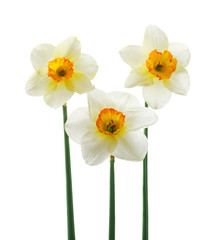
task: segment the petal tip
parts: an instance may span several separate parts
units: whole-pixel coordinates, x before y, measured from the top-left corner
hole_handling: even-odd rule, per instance
[[[132,87],[131,84],[130,84],[127,82],[125,82],[124,87],[127,88],[131,88]]]

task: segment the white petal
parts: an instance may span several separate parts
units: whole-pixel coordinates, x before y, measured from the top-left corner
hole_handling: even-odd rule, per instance
[[[96,124],[90,120],[88,108],[80,108],[72,112],[67,121],[65,124],[65,129],[70,138],[76,142],[80,144],[82,139],[84,135],[92,129],[94,129],[96,128]]]
[[[164,80],[164,85],[171,91],[178,94],[185,95],[186,95],[189,89],[190,85],[190,79],[188,73],[185,69],[181,67],[177,67],[176,72],[172,74],[170,79],[166,80]]]
[[[36,73],[37,72],[33,73],[26,84],[26,85],[25,89],[27,94],[33,96],[42,96],[44,93],[46,87],[50,81],[50,79],[46,76],[48,75],[39,75],[40,74]]]
[[[76,37],[70,37],[60,43],[56,48],[55,51],[55,58],[60,57],[60,58],[63,57],[67,58],[73,62],[79,59],[81,52],[81,45],[79,41],[78,41]]]
[[[168,50],[172,53],[173,57],[177,59],[177,63],[183,67],[186,67],[189,63],[191,55],[189,48],[184,44],[178,43],[170,43],[169,48]]]
[[[146,61],[146,57],[143,50],[142,46],[131,45],[126,47],[125,47],[120,50],[120,55],[124,62],[125,62],[132,67],[136,67],[135,66]]]
[[[134,87],[137,86],[149,86],[153,84],[153,78],[151,74],[148,71],[146,67],[142,65],[139,65],[133,69],[132,70],[127,78],[126,82],[125,83],[125,87],[128,88]]]
[[[132,131],[128,132],[124,133],[126,134],[121,134],[116,137],[118,143],[116,148],[112,155],[121,159],[135,161],[139,161],[143,160],[147,152],[148,145],[147,140],[147,139],[144,134],[140,131]]]
[[[94,58],[86,54],[81,54],[77,62],[75,63],[74,68],[75,72],[77,72],[85,74],[90,80],[94,78],[98,70],[98,66]]]
[[[62,81],[58,83],[57,86],[56,90],[50,94],[46,95],[44,95],[44,100],[50,107],[55,108],[55,109],[60,107],[64,104],[71,98],[74,93],[74,92],[67,90],[64,85],[63,81]]]
[[[73,74],[73,75],[71,79],[74,87],[74,90],[73,91],[78,93],[81,94],[89,92],[94,89],[94,87],[91,82],[86,75],[80,73],[77,73]]]
[[[168,102],[170,98],[172,93],[166,88],[161,80],[155,80],[154,84],[151,86],[147,87],[143,87],[143,96],[145,101],[148,105],[154,109],[159,109],[166,105]]]
[[[125,123],[126,129],[130,131],[134,130],[138,130],[138,129],[147,127],[154,124],[158,119],[157,115],[155,112],[148,108],[144,107],[140,107],[136,109],[131,111],[124,112],[125,118]]]
[[[54,55],[55,47],[53,45],[49,44],[40,44],[33,49],[31,53],[31,58],[32,64],[34,68],[36,71],[42,68],[47,67],[48,63],[53,59],[54,59]]]
[[[90,117],[92,121],[96,121],[100,112],[105,108],[107,108],[113,105],[113,104],[110,99],[106,93],[98,89],[95,89],[93,90],[87,94],[88,99],[89,111]]]
[[[117,144],[116,140],[112,137],[99,133],[97,129],[96,131],[90,131],[84,135],[81,141],[81,148],[83,157],[87,164],[92,165],[97,165],[101,163],[108,158],[114,150]]]
[[[161,52],[168,49],[168,39],[164,32],[162,30],[155,26],[151,25],[149,25],[146,29],[144,37],[143,46],[144,50],[147,55],[152,51],[156,49],[156,50]]]
[[[141,106],[140,103],[136,97],[128,93],[122,92],[118,92],[112,92],[108,93],[108,95],[113,103],[113,104],[114,105],[110,106],[118,111],[122,112],[130,110],[137,108]]]

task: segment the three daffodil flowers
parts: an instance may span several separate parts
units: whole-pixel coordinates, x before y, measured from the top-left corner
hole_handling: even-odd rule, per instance
[[[67,201],[68,233],[68,240],[75,240],[73,208],[72,191],[69,137],[77,143],[81,144],[82,155],[86,163],[90,165],[98,165],[110,157],[110,210],[109,233],[109,240],[115,240],[115,217],[114,162],[115,157],[130,161],[143,161],[143,240],[148,240],[147,168],[147,152],[148,148],[147,133],[147,127],[153,125],[157,120],[157,114],[148,107],[142,107],[133,95],[122,92],[116,92],[106,93],[94,87],[91,81],[96,75],[98,68],[96,61],[91,56],[81,53],[81,45],[79,41],[76,37],[70,37],[55,47],[50,44],[41,44],[34,48],[31,54],[31,60],[35,71],[29,79],[26,85],[26,93],[32,96],[43,96],[44,100],[50,107],[55,108],[63,107],[63,113],[65,128],[64,134],[65,138],[66,185]],[[145,105],[155,109],[159,109],[166,105],[171,96],[172,92],[183,95],[186,95],[189,89],[190,81],[188,73],[186,69],[190,59],[190,51],[186,45],[179,43],[168,43],[168,39],[164,32],[155,26],[149,25],[146,29],[142,46],[132,45],[126,47],[120,50],[121,57],[132,69],[125,83],[125,87],[129,88],[137,86],[142,86]],[[74,111],[68,119],[66,102],[71,98],[74,92],[81,94],[87,93],[88,103],[88,108],[80,108]],[[144,135],[141,128],[145,128]]]

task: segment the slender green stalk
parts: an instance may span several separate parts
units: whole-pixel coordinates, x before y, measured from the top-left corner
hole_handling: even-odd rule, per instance
[[[66,189],[67,207],[67,215],[68,233],[68,240],[75,240],[74,218],[73,203],[72,185],[71,168],[70,154],[69,139],[68,134],[67,136],[66,132],[64,127],[64,131],[65,159],[66,177]],[[64,125],[67,120],[67,106],[65,103],[63,106],[63,117]]]
[[[142,240],[148,240],[148,173],[147,169],[148,153],[147,153],[143,161],[143,225]],[[144,131],[145,136],[148,137],[148,128],[145,128]],[[145,103],[145,107],[148,107],[147,103]]]
[[[109,217],[109,240],[115,240],[115,187],[114,170],[114,156],[110,156],[110,194]]]

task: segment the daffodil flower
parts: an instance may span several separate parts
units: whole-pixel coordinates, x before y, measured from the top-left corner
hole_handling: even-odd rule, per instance
[[[145,32],[143,44],[142,46],[131,45],[121,49],[120,53],[121,57],[126,63],[132,67],[132,69],[125,83],[125,87],[129,88],[137,86],[143,86],[143,96],[148,105],[153,108],[156,109],[162,108],[170,99],[172,92],[177,94],[186,95],[189,89],[190,81],[188,73],[185,68],[188,64],[190,59],[190,51],[186,45],[179,43],[168,43],[168,39],[164,32],[155,26],[149,25]]]
[[[143,160],[147,152],[147,139],[144,135],[141,129],[149,126],[153,124],[157,121],[157,115],[150,109],[142,107],[134,96],[126,93],[118,92],[112,92],[107,94],[101,90],[95,89],[88,93],[88,102],[89,108],[81,108],[76,110],[71,114],[66,123],[65,126],[66,131],[70,138],[81,145],[82,155],[87,164],[92,165],[96,165],[101,163],[111,155],[118,158],[127,160],[138,161]]]
[[[91,82],[95,75],[98,69],[96,62],[92,57],[86,54],[81,54],[81,43],[74,37],[70,37],[63,41],[56,47],[50,44],[43,44],[36,46],[33,50],[31,54],[31,60],[35,71],[32,75],[28,81],[26,85],[26,91],[28,95],[35,96],[44,96],[44,100],[50,107],[54,108],[58,108],[67,102],[72,96],[76,92],[80,94],[89,92],[94,89],[94,87]]]

